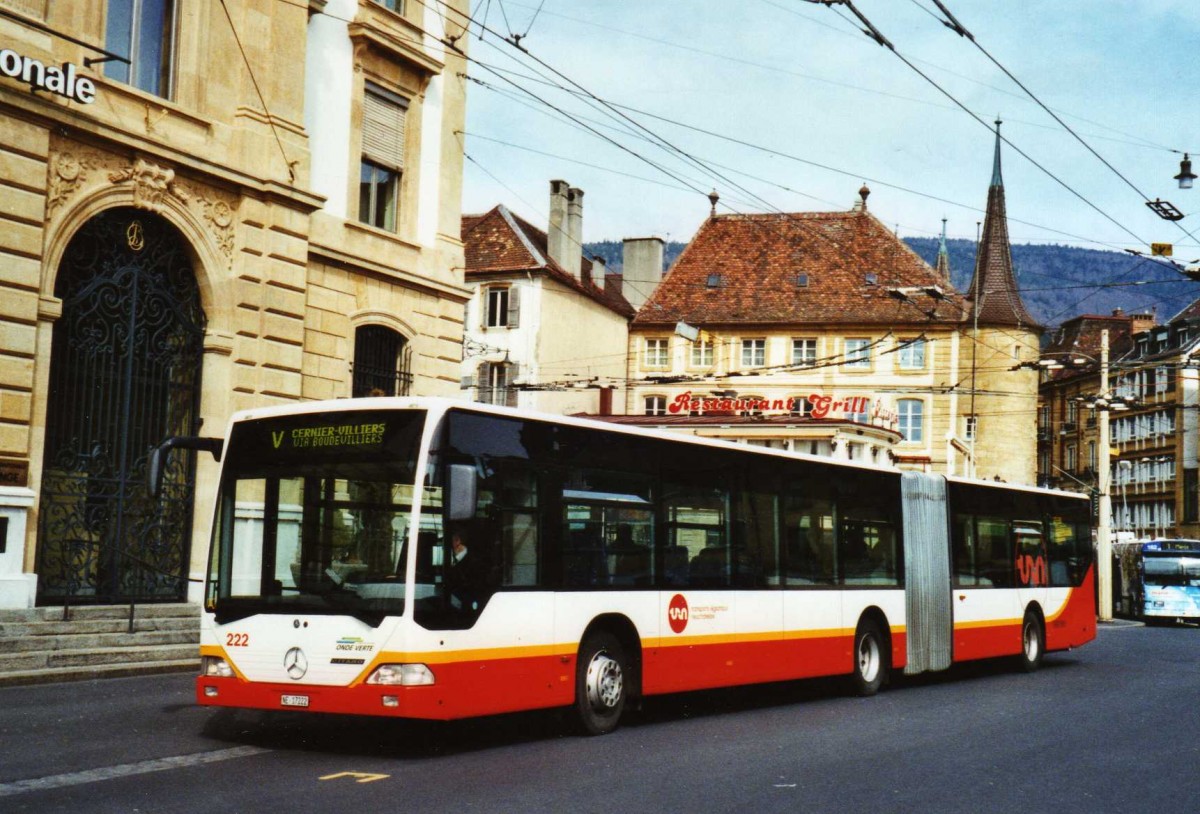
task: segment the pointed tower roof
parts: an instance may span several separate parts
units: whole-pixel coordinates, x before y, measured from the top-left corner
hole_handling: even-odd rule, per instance
[[[1038,331],[1043,329],[1027,311],[1021,299],[1016,283],[1007,228],[1005,200],[1000,157],[1001,140],[999,130],[1001,122],[997,119],[992,181],[989,188],[982,234],[977,252],[973,279],[967,295],[973,304],[972,316],[976,316],[980,324],[1000,326],[1016,326]]]
[[[949,283],[951,278],[948,248],[946,244],[946,228],[947,218],[942,218],[943,227],[940,239],[935,269],[940,277],[944,282]]]

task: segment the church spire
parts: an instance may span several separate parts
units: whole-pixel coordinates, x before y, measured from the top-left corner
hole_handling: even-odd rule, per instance
[[[990,185],[993,187],[1003,187],[1003,182],[1001,172],[1001,147],[1000,126],[1002,122],[998,117],[995,122],[996,128],[996,132],[994,156],[992,180]]]
[[[995,149],[992,179],[989,189],[982,233],[977,249],[974,273],[968,296],[973,304],[972,312],[981,325],[1012,326],[1024,327],[1037,331],[1042,329],[1025,308],[1019,293],[1013,268],[1007,225],[1004,187],[1001,174],[1001,139],[999,131],[1001,121],[997,118]]]
[[[944,283],[949,284],[951,277],[948,248],[946,244],[946,227],[947,219],[943,217],[942,222],[943,226],[940,240],[935,269],[940,279]]]

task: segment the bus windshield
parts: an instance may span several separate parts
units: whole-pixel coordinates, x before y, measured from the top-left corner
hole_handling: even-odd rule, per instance
[[[1146,585],[1200,587],[1200,556],[1180,556],[1176,554],[1152,554],[1148,552],[1144,554],[1144,580]]]
[[[206,605],[222,623],[260,613],[347,614],[377,626],[384,617],[404,614],[406,545],[411,515],[417,456],[425,413],[413,410],[335,411],[331,412],[250,420],[235,425],[227,445],[206,590]]]

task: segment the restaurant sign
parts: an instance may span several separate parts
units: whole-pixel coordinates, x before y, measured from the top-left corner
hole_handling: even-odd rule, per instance
[[[33,58],[21,55],[11,49],[0,49],[0,74],[6,77],[16,79],[28,83],[31,89],[36,91],[44,90],[87,105],[95,100],[95,84],[89,77],[77,75],[77,66],[71,63],[64,63],[60,66],[47,65]]]
[[[803,398],[798,397],[784,399],[704,397],[695,396],[688,391],[677,396],[667,407],[668,413],[763,413],[767,412],[802,413],[813,418],[821,419],[836,415],[860,416],[868,414],[873,418],[880,418],[889,423],[893,420],[893,412],[884,409],[879,401],[871,408],[871,399],[865,396],[850,396],[841,398],[815,393]],[[802,401],[808,402],[808,410],[803,409]]]

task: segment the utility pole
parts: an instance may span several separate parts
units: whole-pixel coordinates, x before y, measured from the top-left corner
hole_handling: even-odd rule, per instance
[[[1109,334],[1108,329],[1101,331],[1100,400],[1098,421],[1099,435],[1098,478],[1099,495],[1097,537],[1098,616],[1100,622],[1112,621],[1112,576],[1110,472],[1111,442],[1109,427],[1109,405],[1111,401],[1108,395],[1109,385]]]

